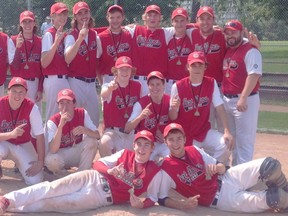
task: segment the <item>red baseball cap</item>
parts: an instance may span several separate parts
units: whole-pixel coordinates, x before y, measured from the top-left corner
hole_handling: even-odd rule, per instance
[[[202,7],[198,10],[197,15],[197,17],[200,17],[202,14],[207,13],[213,17],[214,17],[214,12],[213,8],[212,8],[208,6],[203,6],[205,7]]]
[[[124,56],[122,56],[118,58],[115,63],[115,68],[120,69],[118,68],[125,67],[133,68],[132,61],[130,57]]]
[[[184,136],[185,134],[183,127],[179,124],[175,123],[171,123],[165,127],[164,132],[163,134],[164,138],[168,135],[171,130],[175,130],[175,129],[180,131]]]
[[[171,19],[173,19],[177,16],[183,16],[184,18],[188,18],[188,14],[186,10],[183,8],[176,8],[172,13],[172,15]]]
[[[204,64],[206,63],[206,60],[204,52],[199,51],[195,51],[195,52],[190,53],[187,59],[187,60],[188,65],[190,65],[197,62]]]
[[[81,9],[86,9],[90,11],[90,9],[87,3],[82,1],[81,2],[77,2],[73,7],[73,14],[77,14]]]
[[[107,13],[112,12],[110,11],[115,10],[120,11],[123,15],[124,13],[123,8],[120,6],[115,4],[115,5],[110,6],[107,11]]]
[[[237,30],[241,31],[243,30],[243,26],[241,22],[237,20],[231,20],[227,22],[224,26],[224,32],[227,28],[228,29],[235,31],[239,31]]]
[[[141,130],[143,131],[140,131],[135,135],[134,142],[138,139],[140,138],[144,138],[153,143],[153,145],[155,141],[154,136],[151,132],[146,130]]]
[[[28,90],[27,83],[23,78],[19,77],[13,77],[9,83],[8,85],[8,89],[9,89],[14,86],[17,85],[23,86],[26,90]]]
[[[57,2],[59,3],[56,3],[52,5],[50,11],[50,15],[53,14],[59,14],[63,12],[64,11],[69,11],[68,7],[66,6],[67,5],[61,2]]]
[[[58,94],[57,101],[58,102],[63,99],[67,99],[68,100],[73,101],[75,100],[75,96],[72,90],[70,89],[65,89],[61,90]]]
[[[35,16],[34,16],[33,12],[27,10],[23,12],[20,14],[20,20],[19,18],[20,22],[20,23],[24,20],[26,19],[34,21],[35,20]]]
[[[147,77],[147,84],[151,78],[155,77],[162,80],[166,80],[165,79],[162,73],[158,71],[153,71],[149,73]]]
[[[147,6],[147,7],[145,11],[145,13],[151,12],[152,11],[156,12],[161,15],[161,10],[159,6],[155,5],[151,5]]]

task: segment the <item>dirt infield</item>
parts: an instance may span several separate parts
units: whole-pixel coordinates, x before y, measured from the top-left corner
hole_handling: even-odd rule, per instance
[[[197,207],[196,209],[188,211],[181,211],[168,208],[164,207],[156,206],[152,208],[146,209],[132,209],[128,203],[126,204],[99,208],[99,209],[82,213],[79,215],[88,216],[130,216],[143,215],[156,216],[173,215],[186,216],[190,215],[213,216],[228,216],[232,215],[231,212],[225,212],[210,208],[201,207]],[[288,136],[282,135],[258,134],[257,133],[255,154],[255,158],[259,158],[267,156],[271,156],[277,158],[282,164],[284,172],[288,178],[288,159],[287,155],[288,149]],[[10,161],[2,161],[4,175],[0,182],[0,193],[3,194],[13,190],[19,189],[25,186],[19,174],[15,174],[13,170],[13,163]],[[30,213],[24,215],[30,215],[34,216],[38,215],[47,216],[58,216],[64,214],[54,213]],[[46,180],[53,180],[53,176],[46,173],[45,176]],[[260,213],[266,216],[271,216],[276,214],[272,212],[267,212],[265,213]],[[232,214],[236,216],[240,216],[246,215],[244,216],[256,215],[254,214]],[[8,213],[4,215],[22,215],[20,214]],[[174,192],[172,196],[177,196]],[[66,214],[69,215],[77,215],[75,214]]]

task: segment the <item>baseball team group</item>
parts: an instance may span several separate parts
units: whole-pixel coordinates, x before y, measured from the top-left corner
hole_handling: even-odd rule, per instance
[[[147,6],[142,16],[143,24],[122,25],[125,18],[123,7],[114,4],[107,9],[108,27],[95,28],[89,5],[82,0],[74,4],[70,31],[63,29],[68,19],[69,9],[63,2],[57,2],[50,7],[52,26],[40,37],[36,35],[37,30],[34,13],[26,10],[19,15],[19,34],[8,37],[5,33],[0,33],[0,176],[3,177],[1,162],[8,159],[12,160],[28,187],[0,195],[0,215],[10,212],[48,212],[77,213],[109,205],[129,202],[133,208],[146,208],[158,205],[185,210],[193,209],[200,205],[232,212],[247,212],[252,213],[268,211],[286,212],[288,208],[288,183],[278,160],[270,157],[253,160],[254,148],[260,102],[259,93],[259,80],[262,74],[262,60],[259,41],[256,35],[247,31],[239,20],[230,20],[222,27],[215,26],[215,16],[213,8],[206,6],[200,7],[195,23],[190,23],[187,11],[183,8],[176,8],[171,15],[171,27],[161,27],[162,16],[160,7],[156,5]],[[6,95],[4,89],[8,67],[12,76]],[[44,171],[55,176],[57,180],[50,182],[44,180]],[[177,199],[169,194],[170,188],[182,195],[183,199]],[[266,185],[266,190],[253,190],[254,186],[261,182]],[[46,100],[46,112],[42,114],[42,96]],[[102,91],[98,97],[95,83],[97,79]],[[99,126],[99,111],[102,107],[103,121]],[[68,171],[72,166],[75,172]],[[95,157],[98,150],[100,158]]]

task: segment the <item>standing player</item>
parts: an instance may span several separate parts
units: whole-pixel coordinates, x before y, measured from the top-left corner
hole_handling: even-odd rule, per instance
[[[169,102],[170,98],[169,95],[164,94],[165,86],[165,79],[163,75],[158,71],[154,71],[148,74],[147,83],[149,91],[149,94],[141,98],[138,102],[134,104],[133,111],[125,126],[125,132],[129,133],[133,130],[147,130],[153,133],[156,140],[154,149],[151,155],[150,159],[157,161],[159,156],[164,157],[168,155],[169,151],[167,147],[164,143],[163,135],[164,127],[169,123],[169,119],[168,115],[169,111]]]
[[[78,167],[78,171],[90,169],[97,150],[97,139],[100,139],[100,135],[96,127],[92,122],[86,110],[82,108],[75,108],[76,99],[74,94],[69,88],[59,91],[57,101],[60,112],[51,117],[49,121],[47,122],[49,150],[45,159],[45,163],[48,169],[57,175],[66,174],[66,169],[73,167]]]
[[[166,94],[170,94],[172,86],[176,81],[189,76],[186,65],[188,56],[192,51],[191,37],[188,37],[192,35],[186,35],[186,27],[189,21],[189,17],[187,11],[183,8],[176,8],[172,13],[171,19],[173,27],[176,33],[165,39],[168,41],[168,71],[166,89]]]
[[[4,84],[6,80],[8,65],[8,52],[7,50],[8,40],[9,39],[6,33],[0,32],[0,97],[4,96]]]
[[[227,117],[224,108],[223,101],[220,96],[219,90],[216,82],[213,78],[205,77],[204,74],[206,63],[205,54],[202,52],[192,52],[188,57],[187,62],[187,66],[190,76],[181,80],[172,85],[169,116],[171,120],[182,124],[186,134],[187,134],[187,146],[194,145],[205,149],[204,150],[215,158],[226,165],[229,165],[229,157],[234,143],[228,127]],[[211,103],[215,107],[225,129],[223,134],[215,130],[212,130],[209,121],[210,109]]]
[[[200,149],[192,146],[184,147],[186,138],[184,130],[181,125],[173,123],[167,126],[164,131],[165,142],[169,148],[171,153],[170,157],[165,158],[161,167],[163,171],[162,180],[159,196],[159,204],[172,208],[176,208],[185,210],[194,208],[199,205],[215,208],[226,211],[235,212],[250,213],[263,212],[271,209],[280,211],[288,208],[288,184],[285,176],[281,170],[281,165],[279,161],[270,157],[259,159],[233,167],[227,170],[224,165],[220,163]],[[251,188],[261,180],[267,182],[268,190],[251,191]],[[174,189],[186,198],[178,200],[169,197],[169,189]]]
[[[95,82],[96,80],[96,67],[97,65],[96,58],[99,58],[99,53],[97,50],[100,42],[98,37],[96,31],[92,30],[93,25],[93,20],[91,16],[90,9],[86,2],[77,2],[73,7],[73,14],[74,16],[72,22],[72,31],[65,39],[65,60],[69,67],[69,83],[71,88],[75,94],[78,107],[82,107],[86,109],[90,116],[94,124],[98,127],[99,123],[99,105]]]
[[[222,88],[224,97],[223,98],[226,111],[227,111],[229,123],[229,127],[236,140],[236,144],[233,153],[233,165],[240,164],[252,160],[254,152],[254,147],[256,135],[257,127],[258,113],[260,105],[260,101],[258,92],[259,88],[259,79],[262,74],[262,58],[259,50],[253,47],[250,43],[243,40],[244,32],[242,23],[237,20],[231,20],[225,24],[224,29],[225,38],[228,46],[229,47],[226,53],[223,64],[223,84]]]
[[[102,85],[101,96],[103,107],[104,133],[100,141],[99,150],[101,157],[107,156],[112,154],[123,149],[131,149],[134,147],[132,145],[134,137],[134,130],[128,133],[124,132],[124,128],[126,123],[128,119],[131,114],[133,106],[139,99],[141,94],[141,85],[139,82],[131,80],[131,77],[135,74],[136,70],[133,66],[130,58],[126,56],[122,56],[117,59],[115,65],[112,69],[112,73],[114,74],[114,80],[111,81]],[[117,118],[114,116],[117,115]]]
[[[11,39],[9,40],[8,49],[10,68],[12,77],[21,77],[26,80],[28,88],[27,96],[34,102],[38,105],[40,112],[42,108],[42,102],[43,82],[43,78],[41,70],[41,38],[36,35],[37,27],[36,28],[35,18],[34,14],[30,11],[25,11],[20,14],[20,20],[19,34],[11,36]]]
[[[0,100],[0,165],[2,160],[9,159],[13,160],[16,164],[16,166],[19,170],[26,184],[30,185],[38,183],[43,180],[43,173],[42,169],[44,164],[44,156],[45,152],[44,147],[44,133],[42,123],[42,119],[38,107],[30,100],[26,98],[28,86],[25,80],[19,77],[15,77],[9,82],[8,89],[8,96],[1,97]],[[37,154],[31,141],[31,136],[36,137]]]
[[[43,68],[42,72],[44,76],[44,82],[43,86],[46,99],[46,123],[51,116],[58,112],[57,102],[57,95],[60,90],[67,88],[69,88],[69,85],[67,77],[68,72],[67,65],[64,58],[64,45],[63,40],[66,34],[63,32],[63,28],[67,21],[68,15],[68,7],[63,3],[59,2],[52,5],[50,11],[50,15],[52,19],[53,25],[45,34],[42,39],[42,45],[41,64]]]
[[[125,18],[123,8],[118,5],[113,5],[108,8],[106,18],[109,24],[109,28],[98,34],[101,42],[101,47],[102,53],[100,53],[99,65],[98,72],[100,76],[101,83],[108,83],[113,80],[114,76],[111,72],[111,68],[114,66],[117,59],[122,56],[126,56],[131,58],[132,54],[132,37],[130,33],[126,29],[121,26]]]
[[[45,182],[29,187],[14,191],[0,197],[0,214],[7,212],[46,212],[77,213],[110,205],[123,203],[130,201],[131,206],[137,208],[147,208],[153,206],[158,199],[159,186],[161,182],[161,174],[160,170],[155,163],[149,160],[150,155],[153,150],[154,139],[152,134],[147,131],[140,131],[135,137],[133,146],[135,151],[127,150],[123,150],[115,154],[108,157],[102,158],[94,164],[93,168],[97,170],[89,170],[78,172],[52,182]],[[140,200],[139,196],[145,192],[145,198]]]

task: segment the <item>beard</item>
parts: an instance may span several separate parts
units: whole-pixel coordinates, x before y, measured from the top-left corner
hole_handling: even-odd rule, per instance
[[[227,43],[228,47],[238,47],[241,43],[242,41],[242,37],[241,36],[237,38],[233,37],[232,37],[228,39],[227,38]]]

